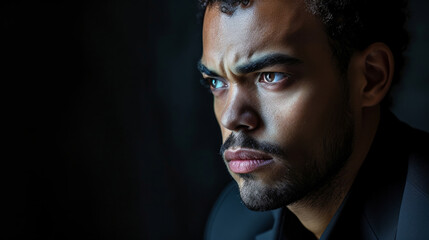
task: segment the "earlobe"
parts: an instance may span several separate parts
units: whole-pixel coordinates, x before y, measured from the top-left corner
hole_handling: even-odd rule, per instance
[[[386,44],[382,43],[374,43],[367,48],[363,53],[364,61],[364,75],[366,82],[365,86],[362,90],[362,107],[370,107],[379,104],[386,95],[390,88],[394,72],[394,60],[393,55],[390,49]]]

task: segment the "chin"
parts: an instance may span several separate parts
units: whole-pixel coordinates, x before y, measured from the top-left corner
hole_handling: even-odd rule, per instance
[[[296,191],[294,185],[296,184],[291,184],[288,180],[284,179],[279,180],[272,184],[268,184],[260,179],[256,179],[253,175],[249,174],[240,175],[241,179],[241,184],[239,184],[240,194],[241,199],[244,204],[248,209],[256,211],[264,211],[271,210],[279,208],[284,207],[297,201],[301,199],[305,196],[307,191]]]

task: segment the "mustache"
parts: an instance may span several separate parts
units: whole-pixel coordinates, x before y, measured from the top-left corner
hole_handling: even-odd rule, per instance
[[[267,153],[273,155],[282,156],[286,155],[285,154],[281,147],[275,144],[267,142],[261,142],[246,134],[242,132],[238,132],[240,133],[231,133],[230,135],[225,142],[221,145],[220,152],[219,152],[222,157],[224,153],[227,149],[228,149],[232,147],[239,147],[252,149]]]

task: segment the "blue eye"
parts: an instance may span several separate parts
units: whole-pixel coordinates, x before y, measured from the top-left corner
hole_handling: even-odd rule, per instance
[[[266,82],[269,83],[275,83],[283,80],[289,77],[289,76],[284,73],[276,72],[265,72],[260,75],[260,81]]]
[[[211,78],[207,79],[208,82],[210,87],[213,89],[217,89],[225,87],[226,85],[222,80],[215,78]]]

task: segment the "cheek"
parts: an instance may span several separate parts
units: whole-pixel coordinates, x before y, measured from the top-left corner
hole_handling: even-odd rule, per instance
[[[221,116],[221,110],[219,104],[217,103],[218,102],[214,100],[213,103],[213,108],[215,115],[217,121],[220,126],[221,126],[220,118]]]
[[[326,129],[330,123],[330,116],[332,115],[333,107],[332,101],[336,101],[333,94],[328,94],[323,91],[316,91],[309,87],[302,91],[297,92],[291,96],[275,99],[265,105],[270,107],[264,112],[268,134],[280,144],[285,146],[286,149],[294,149],[305,150],[317,148],[316,144],[319,145],[320,141],[326,133]]]
[[[226,142],[225,141],[231,133],[231,131],[224,127],[223,126],[221,122],[221,118],[223,110],[222,105],[219,101],[215,101],[215,99],[213,103],[215,116],[218,124],[221,131],[222,138],[222,142]]]
[[[269,106],[264,109],[265,121],[267,130],[267,134],[273,138],[276,142],[280,143],[289,143],[297,140],[297,137],[302,136],[302,130],[306,124],[307,114],[306,112],[308,108],[307,100],[305,99],[304,94],[296,94],[293,96],[284,98],[280,98],[269,101],[265,106]]]

